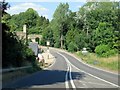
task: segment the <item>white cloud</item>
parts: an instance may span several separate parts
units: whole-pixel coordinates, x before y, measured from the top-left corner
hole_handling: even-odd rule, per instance
[[[21,12],[25,12],[28,8],[32,8],[37,11],[39,15],[44,15],[48,13],[46,12],[50,11],[46,8],[40,5],[38,5],[34,3],[20,3],[22,4],[18,4],[14,6],[11,6],[10,9],[9,9],[6,11],[12,15],[15,14],[19,14]]]

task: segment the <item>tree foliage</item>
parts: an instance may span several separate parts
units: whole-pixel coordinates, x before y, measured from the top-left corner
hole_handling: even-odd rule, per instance
[[[16,36],[16,34],[10,30],[11,28],[10,29],[11,25],[10,27],[11,24],[9,24],[9,19],[13,18],[8,14],[4,11],[7,9],[8,3],[3,2],[2,5],[1,3],[3,9],[2,9],[4,13],[3,12],[2,19],[2,56],[3,54],[2,59],[2,66],[3,68],[16,67],[24,66],[28,64],[31,65],[36,65],[34,64],[35,62],[35,56],[32,50],[30,49],[25,45],[23,40],[19,40],[18,36]]]
[[[63,36],[63,39],[66,34],[68,30],[68,25],[67,21],[69,13],[69,7],[68,3],[64,4],[65,3],[60,3],[60,4],[55,11],[53,16],[53,20],[50,22],[52,23],[51,27],[53,31],[53,38],[55,42],[54,43],[55,48],[56,47],[60,47],[61,36]]]
[[[29,34],[41,34],[42,36],[42,41],[40,42],[42,45],[46,45],[46,41],[49,40],[50,42],[50,46],[58,47],[58,49],[61,45],[62,38],[63,40],[63,48],[67,50],[72,52],[76,51],[81,50],[85,47],[91,52],[99,53],[99,51],[102,56],[103,52],[105,56],[107,56],[117,53],[117,49],[119,49],[120,40],[120,36],[118,33],[120,29],[119,25],[120,23],[119,19],[118,19],[120,15],[118,6],[118,2],[87,2],[77,11],[76,12],[72,12],[69,8],[69,4],[67,3],[60,3],[58,7],[56,9],[53,15],[53,19],[49,22],[49,20],[42,16],[39,16],[37,12],[31,8],[30,8],[25,12],[23,12],[19,14],[10,16],[9,14],[3,16],[3,21],[7,21],[6,23],[9,25],[10,29],[10,31],[21,31],[24,24],[27,23],[27,26]],[[109,50],[108,51],[104,48],[109,48]]]
[[[39,16],[38,14],[34,9],[30,8],[28,9],[24,12],[19,13],[21,14],[12,15],[11,18],[10,20],[9,18],[9,23],[11,27],[11,31],[22,31],[23,29],[23,25],[26,24],[27,24],[28,35],[29,34],[42,34],[42,32],[45,28],[46,27],[48,26],[49,22],[49,20],[42,16]]]
[[[54,46],[60,47],[60,43],[61,33],[63,34],[64,38],[64,43],[65,49],[69,50],[70,51],[83,50],[81,49],[85,47],[91,52],[95,52],[96,47],[103,44],[109,46],[110,50],[115,50],[116,53],[117,53],[116,49],[120,48],[119,47],[119,42],[120,42],[118,33],[119,29],[119,25],[118,16],[120,16],[118,12],[119,10],[118,6],[118,2],[88,2],[80,8],[79,11],[75,12],[70,11],[69,9],[69,5],[67,4],[63,4],[61,3],[57,8],[55,12],[52,21],[49,23],[52,23],[51,28],[53,31],[53,38],[55,42]],[[63,10],[63,7],[67,7],[65,8]],[[108,51],[111,52],[113,51]]]

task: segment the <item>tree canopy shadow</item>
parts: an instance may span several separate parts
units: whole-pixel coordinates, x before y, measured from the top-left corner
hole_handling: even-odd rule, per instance
[[[36,86],[49,85],[60,83],[64,83],[66,79],[65,80],[65,76],[67,72],[68,71],[60,70],[42,70],[44,71],[40,71],[33,74],[29,76],[23,77],[17,80],[10,83],[4,87],[3,86],[3,90],[5,88],[28,88],[32,86]],[[71,72],[72,78],[73,80],[77,79],[81,79],[86,76],[85,75],[83,72],[82,72]],[[71,78],[68,78],[68,82],[70,79]],[[3,84],[4,86],[4,83]]]

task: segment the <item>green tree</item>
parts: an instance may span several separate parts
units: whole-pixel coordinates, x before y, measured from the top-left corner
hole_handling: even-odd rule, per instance
[[[50,46],[54,46],[53,36],[53,32],[50,26],[49,26],[44,29],[46,30],[43,30],[42,37],[43,35],[42,39],[41,44],[45,46],[46,46],[46,43],[49,39],[50,43]]]
[[[69,7],[68,3],[64,4],[65,3],[60,3],[60,4],[55,11],[53,16],[53,20],[51,21],[52,25],[51,27],[53,31],[53,35],[55,43],[54,46],[56,47],[60,47],[60,45],[62,49],[62,44],[63,42],[61,40],[61,36],[63,39],[66,34],[68,30],[67,21],[66,23],[69,13]]]
[[[27,24],[28,34],[42,34],[42,32],[45,28],[46,27],[49,25],[49,20],[42,16],[39,16],[38,14],[34,9],[30,8],[28,9],[24,12],[19,13],[19,14],[14,15],[13,14],[9,20],[9,24],[11,29],[11,31],[22,31],[24,23],[25,24]]]
[[[2,67],[5,68],[14,67],[18,67],[23,66],[28,64],[28,62],[33,65],[35,62],[35,55],[34,55],[32,50],[30,49],[25,45],[24,46],[24,42],[23,40],[19,40],[18,36],[16,36],[16,34],[10,31],[10,28],[8,20],[10,19],[7,19],[11,16],[4,11],[2,12],[4,12],[2,18],[2,48],[3,52],[2,61]],[[6,2],[2,3],[3,4],[5,4],[5,6],[3,5],[1,6],[4,6],[2,10],[6,10],[7,8],[8,3],[4,3]]]

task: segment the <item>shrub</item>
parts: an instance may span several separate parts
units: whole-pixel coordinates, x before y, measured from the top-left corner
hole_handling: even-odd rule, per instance
[[[101,44],[103,45],[100,45],[95,48],[95,52],[98,56],[105,57],[106,57],[116,54],[116,50],[112,49],[107,45]]]
[[[114,49],[110,50],[107,52],[107,54],[108,56],[115,55],[117,51]]]

